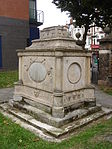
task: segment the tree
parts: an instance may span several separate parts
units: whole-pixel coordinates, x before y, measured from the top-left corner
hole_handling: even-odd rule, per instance
[[[111,27],[109,28],[112,29],[112,0],[98,0],[100,1],[95,0],[96,6],[97,11],[96,12],[95,24],[98,26],[102,27],[103,28],[107,26]]]
[[[61,9],[61,11],[67,11],[69,12],[71,17],[76,20],[76,25],[80,26],[84,25],[85,29],[85,34],[84,32],[83,38],[84,46],[85,44],[88,29],[91,27],[89,26],[94,23],[96,25],[103,28],[107,25],[111,27],[112,27],[112,0],[53,0],[52,3],[54,3],[57,7]]]

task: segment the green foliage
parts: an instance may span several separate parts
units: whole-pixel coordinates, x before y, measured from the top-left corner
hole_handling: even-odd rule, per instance
[[[69,12],[71,17],[76,20],[76,25],[80,26],[83,25],[85,26],[85,29],[84,42],[86,39],[87,32],[91,24],[94,22],[94,23],[96,26],[104,28],[107,24],[111,29],[112,27],[112,0],[55,0],[51,1],[59,8],[62,10],[60,11],[65,11]]]
[[[53,0],[53,2],[57,7],[61,9],[61,11],[67,11],[69,12],[71,17],[76,20],[76,24],[80,26],[82,25],[86,25],[85,26],[89,24],[90,26],[93,22],[97,25],[101,27],[103,27],[108,24],[110,26],[112,22],[112,0],[81,0]]]
[[[18,78],[18,72],[16,71],[7,71],[5,72],[0,72],[0,88],[14,87],[12,86],[14,86],[14,82],[17,82]]]
[[[112,134],[112,119],[111,119],[107,121],[102,121],[102,123],[97,124],[85,129],[83,129],[83,131],[76,135],[71,137],[71,138],[61,142],[62,143],[52,143],[45,141],[44,141],[30,132],[22,128],[18,125],[14,123],[9,119],[0,114],[0,149],[112,149],[112,143],[107,141],[104,139],[106,135]]]
[[[104,92],[110,95],[112,95],[112,87],[108,86],[106,86],[100,85],[99,88]]]

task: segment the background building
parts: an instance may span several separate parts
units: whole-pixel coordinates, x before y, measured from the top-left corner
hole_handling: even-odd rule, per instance
[[[31,40],[34,39],[39,38],[39,30],[37,27],[43,24],[43,12],[41,11],[37,11],[37,9],[36,0],[0,0],[0,70],[3,69],[16,69],[18,65],[18,63],[16,51],[18,49],[22,49],[31,44]]]
[[[101,39],[105,37],[105,34],[103,30],[101,29],[103,28],[98,27],[93,24],[93,25],[90,26],[90,28],[87,33],[86,43],[85,48],[89,50],[94,50],[92,51],[96,50],[99,50],[99,39]],[[82,40],[83,39],[83,35],[85,31],[85,29],[83,25],[81,26],[83,27],[81,27],[74,25],[74,23],[72,19],[70,21],[69,27],[69,31],[72,37],[76,40],[78,40],[76,36],[76,33],[80,33],[81,36],[80,36],[79,40]]]
[[[100,42],[99,44],[100,39],[104,38],[105,36],[105,34],[103,30],[101,29],[103,28],[98,27],[93,24],[90,27],[90,28],[87,33],[85,48],[88,50],[91,50],[92,51],[91,66],[91,73],[92,71],[91,75],[92,73],[91,77],[92,75],[91,79],[92,83],[98,84],[96,83],[98,83],[98,79],[99,65],[99,53],[100,45],[99,47]],[[81,36],[80,36],[79,40],[82,40],[83,39],[83,35],[85,31],[85,30],[84,26],[80,27],[75,25],[75,24],[71,18],[70,20],[70,24],[68,25],[69,27],[69,31],[72,37],[76,40],[78,40],[76,36],[76,33],[80,33]]]
[[[88,30],[86,42],[85,48],[87,48],[89,50],[94,50],[92,51],[96,50],[99,50],[99,40],[105,37],[105,34],[103,30],[102,29],[102,28],[92,25],[91,25],[89,30]]]

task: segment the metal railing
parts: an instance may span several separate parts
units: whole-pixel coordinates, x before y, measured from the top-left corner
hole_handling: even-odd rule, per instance
[[[38,24],[38,22],[43,24],[44,22],[44,12],[40,10],[32,9],[30,7],[29,12],[29,19],[33,21],[33,22],[37,22]]]

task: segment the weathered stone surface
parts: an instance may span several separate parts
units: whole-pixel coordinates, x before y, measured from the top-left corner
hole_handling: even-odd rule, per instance
[[[104,38],[100,40],[100,44],[99,57],[99,73],[98,84],[104,85],[108,85],[112,86],[112,50],[111,52],[112,48],[112,35],[110,35],[112,34],[108,35]]]
[[[18,101],[19,102],[23,100],[21,99],[23,99],[21,95],[14,95],[13,97],[13,101]]]
[[[75,121],[73,119],[69,125],[69,123],[65,125],[61,126],[59,127],[61,128],[57,128],[48,124],[41,122],[37,119],[36,119],[32,116],[23,112],[24,111],[18,111],[17,109],[13,108],[12,108],[7,104],[9,103],[4,103],[6,104],[0,104],[0,109],[2,108],[5,111],[0,110],[1,112],[12,119],[15,122],[19,124],[27,129],[28,129],[40,137],[44,139],[49,141],[58,142],[62,140],[64,140],[60,138],[71,132],[73,133],[73,131],[86,125],[92,122],[93,121],[95,121],[100,118],[107,115],[112,113],[112,110],[106,109],[103,111],[102,111],[96,107],[87,109],[79,109],[73,112],[75,117],[76,114]],[[61,121],[63,119],[57,119],[57,121]],[[88,115],[87,116],[87,111],[90,114]],[[69,117],[70,117],[71,114],[70,112],[70,115],[66,116]],[[69,135],[64,138],[71,136]],[[93,112],[95,109],[95,113]]]
[[[67,32],[64,27],[57,26],[59,27],[52,27],[44,29],[41,33],[41,39],[33,41],[32,45],[24,50],[18,50],[19,62],[19,80],[15,86],[15,90],[14,94],[15,98],[12,103],[14,109],[10,109],[7,111],[20,118],[26,121],[34,127],[39,128],[48,133],[56,137],[58,137],[66,133],[90,122],[103,115],[102,110],[101,112],[101,107],[97,107],[94,95],[94,88],[91,84],[90,79],[91,75],[90,74],[90,61],[91,53],[83,50],[76,44],[75,40],[71,38]],[[33,118],[29,119],[24,114],[28,114]],[[20,111],[16,113],[15,109]],[[74,122],[73,126],[69,125]],[[25,113],[21,115],[19,112]],[[71,127],[73,129],[67,129]],[[58,128],[61,127],[61,130]],[[79,125],[76,124],[79,123]]]
[[[21,117],[15,116],[12,114],[7,112],[9,111],[4,111],[0,109],[0,111],[3,115],[8,117],[14,122],[18,124],[22,127],[30,131],[40,138],[41,138],[47,141],[52,142],[61,142],[61,140],[54,137],[45,132],[39,128],[37,128],[28,123],[20,118]]]
[[[71,83],[75,84],[76,83],[80,80],[81,76],[81,69],[80,65],[76,63],[72,63],[69,67],[68,70],[67,75],[68,73],[68,79],[70,82]],[[73,78],[73,76],[74,76],[74,77]]]
[[[50,114],[51,114],[52,108],[50,106],[46,106],[43,104],[41,104],[29,99],[24,99],[25,103],[32,106],[37,108],[38,109],[42,110]]]
[[[44,65],[40,63],[36,62],[35,62],[32,64],[31,65],[29,69],[29,75],[32,80],[36,82],[42,82],[45,78],[47,74],[47,72]]]
[[[69,34],[69,32],[67,32],[65,28],[62,26],[54,26],[52,27],[45,28],[41,31],[40,35],[40,39],[48,39],[51,38],[49,39],[54,38],[71,38]]]
[[[107,81],[109,70],[109,53],[105,53],[103,54],[99,54],[99,78],[97,79]]]
[[[91,100],[95,101],[94,94],[94,87],[91,86],[90,81],[90,59],[91,53],[83,51],[81,47],[77,46],[74,39],[71,38],[64,27],[57,26],[59,27],[52,27],[44,29],[41,33],[41,39],[33,41],[33,44],[29,47],[28,47],[23,51],[18,51],[19,61],[19,80],[22,80],[21,83],[16,84],[15,89],[15,95],[25,98],[43,105],[51,108],[51,115],[56,118],[61,118],[65,117],[66,113],[65,108],[70,110],[73,105],[85,101]]]
[[[66,124],[68,124],[68,123],[81,118],[90,114],[97,112],[101,110],[101,109],[100,105],[99,107],[96,106],[92,107],[84,106],[74,110],[72,108],[72,111],[67,113],[64,118],[63,116],[59,118],[52,117],[52,115],[47,113],[42,110],[36,108],[32,106],[24,104],[21,104],[17,102],[18,103],[14,103],[14,107],[17,108],[26,113],[28,113],[38,120],[44,123],[51,125],[55,127],[60,127]],[[63,113],[62,111],[61,116]],[[58,110],[60,110],[59,108]]]
[[[76,43],[74,39],[70,37],[70,36],[66,29],[62,26],[53,26],[55,27],[50,27],[43,29],[40,33],[40,39],[38,40],[31,41],[34,43],[31,46],[26,48],[26,50],[31,50],[42,51],[40,50],[47,51],[47,53],[49,49],[49,51],[53,51],[54,49],[56,50],[57,48],[57,52],[59,49],[59,52],[61,48],[62,51],[65,51],[66,48],[66,50],[68,49],[70,50],[71,48],[72,51],[77,50],[81,50],[82,52],[82,48],[80,46],[76,45]]]

